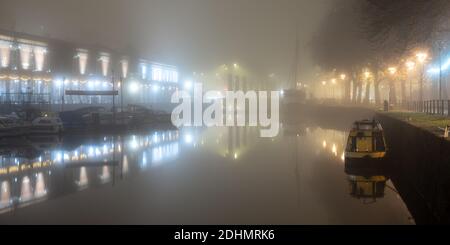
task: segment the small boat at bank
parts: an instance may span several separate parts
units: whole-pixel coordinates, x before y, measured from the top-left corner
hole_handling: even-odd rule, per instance
[[[378,163],[385,158],[387,151],[386,143],[383,129],[380,123],[374,121],[364,120],[362,121],[356,121],[353,125],[348,138],[345,156],[346,163],[359,163],[363,164]]]
[[[60,118],[55,116],[45,116],[43,117],[39,117],[33,120],[31,124],[30,134],[58,134],[62,133],[64,129],[63,124]]]
[[[1,116],[0,119],[0,137],[8,137],[19,136],[27,134],[29,129],[20,119],[8,116]]]

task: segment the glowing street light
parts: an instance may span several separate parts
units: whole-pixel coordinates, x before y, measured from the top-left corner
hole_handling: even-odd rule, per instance
[[[367,72],[364,72],[364,75],[365,79],[369,79],[371,77],[371,73],[369,71],[365,71]]]
[[[185,80],[184,86],[185,90],[191,90],[193,86],[193,82],[189,80],[187,80],[186,82]]]
[[[389,66],[388,71],[391,75],[395,75],[397,72],[397,68],[395,67],[390,67]]]
[[[424,52],[420,52],[416,54],[417,59],[421,64],[425,63],[426,59],[427,61],[428,55],[428,54]]]
[[[331,84],[335,85],[337,82],[337,80],[336,79],[332,79],[331,82]]]
[[[347,76],[345,75],[347,74],[341,74],[340,76],[341,80],[345,80]]]
[[[410,72],[414,70],[415,69],[416,63],[412,61],[407,61],[405,64],[408,71]],[[412,101],[412,79],[409,78],[409,100]]]
[[[419,96],[419,101],[422,102],[423,102],[423,89],[424,77],[425,61],[427,60],[428,56],[428,54],[424,52],[420,52],[416,54],[416,57],[418,61],[422,66],[421,77],[420,75],[420,80],[419,85],[420,83]],[[423,106],[421,102],[421,109],[420,107],[421,111]],[[440,67],[440,71],[441,69],[443,67]]]
[[[411,71],[415,69],[416,63],[412,61],[407,61],[405,64],[408,71]]]
[[[135,94],[136,93],[140,90],[140,87],[138,83],[136,82],[132,82],[131,84],[130,82],[130,86],[129,88],[131,93]]]
[[[325,86],[327,85],[327,82],[326,81],[322,81],[322,85]]]

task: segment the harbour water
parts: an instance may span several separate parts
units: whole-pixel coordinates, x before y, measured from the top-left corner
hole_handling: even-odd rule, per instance
[[[414,224],[414,220],[386,172],[387,182],[375,191],[367,181],[356,189],[350,179],[357,177],[357,172],[347,173],[343,156],[349,127],[329,125],[325,126],[310,124],[288,124],[284,123],[278,138],[260,138],[258,128],[190,128],[140,132],[123,135],[77,136],[24,138],[2,142],[0,153],[0,181],[1,185],[0,208],[0,224],[7,224]],[[376,176],[383,176],[383,169],[379,169]],[[358,176],[364,179],[371,176]]]

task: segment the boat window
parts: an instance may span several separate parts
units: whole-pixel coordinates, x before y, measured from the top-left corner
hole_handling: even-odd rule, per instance
[[[374,135],[374,137],[375,151],[380,152],[384,152],[386,149],[383,134],[380,132],[375,132]]]
[[[349,139],[347,145],[347,151],[350,152],[372,152],[373,150],[373,138],[371,137],[361,136],[363,137],[357,136],[359,137],[349,137]]]
[[[372,137],[358,137],[356,140],[356,151],[359,152],[372,152],[373,147],[372,141]]]

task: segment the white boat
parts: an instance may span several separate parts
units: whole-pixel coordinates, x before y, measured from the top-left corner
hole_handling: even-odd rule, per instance
[[[58,117],[38,117],[32,121],[31,129],[31,133],[34,134],[57,134],[62,133],[64,129],[63,124],[60,118]]]

